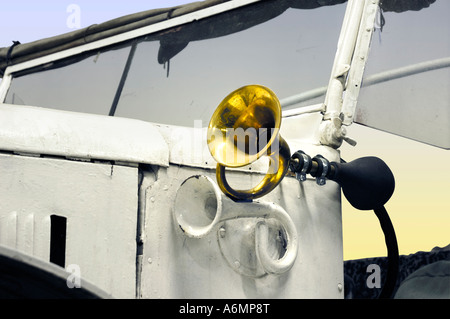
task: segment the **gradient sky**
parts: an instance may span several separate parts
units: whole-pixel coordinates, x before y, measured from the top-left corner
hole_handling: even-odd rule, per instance
[[[349,135],[359,142],[355,148],[345,144],[341,149],[341,155],[348,162],[359,157],[373,155],[382,158],[390,167],[396,177],[396,191],[386,206],[394,225],[398,239],[400,254],[408,254],[420,251],[428,251],[437,246],[443,247],[450,244],[450,170],[447,166],[450,161],[450,152],[401,137],[354,124],[348,129]],[[136,0],[120,1],[109,1],[103,0],[89,1],[85,0],[73,1],[48,0],[42,1],[21,0],[2,3],[0,25],[0,47],[10,46],[13,40],[18,40],[23,43],[72,31],[66,22],[70,14],[66,11],[70,4],[77,4],[81,10],[81,28],[128,14],[154,8],[167,7],[190,2],[181,0],[147,1]],[[385,242],[378,221],[373,213],[354,209],[343,199],[344,259],[353,259],[386,255]]]

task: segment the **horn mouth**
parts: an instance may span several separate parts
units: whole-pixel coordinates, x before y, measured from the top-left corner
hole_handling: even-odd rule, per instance
[[[264,155],[269,147],[278,135],[281,122],[281,106],[279,101],[274,92],[264,86],[258,85],[249,85],[240,88],[229,94],[219,105],[215,111],[210,121],[208,128],[208,147],[211,154],[217,162],[228,167],[241,167],[249,164]]]

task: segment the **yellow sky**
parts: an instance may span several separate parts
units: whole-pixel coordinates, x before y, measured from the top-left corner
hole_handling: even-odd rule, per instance
[[[365,156],[376,156],[384,160],[393,172],[396,182],[394,194],[390,200],[385,206],[395,228],[400,254],[405,255],[421,251],[429,251],[436,246],[442,247],[450,244],[450,150],[445,150],[413,141],[408,139],[355,124],[347,128],[349,137],[356,139],[358,143],[354,148],[346,144],[341,147],[341,157],[348,162],[354,159]],[[386,256],[386,248],[383,234],[377,218],[372,211],[359,211],[352,207],[343,197],[342,201],[343,205],[344,260],[381,256]]]

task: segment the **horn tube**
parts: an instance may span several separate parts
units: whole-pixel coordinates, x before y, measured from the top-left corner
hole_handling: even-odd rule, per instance
[[[286,141],[280,136],[278,138],[280,145],[279,152],[273,152],[269,156],[269,166],[268,171],[260,183],[251,189],[247,190],[235,190],[229,185],[226,179],[225,170],[226,166],[219,163],[217,164],[216,175],[217,182],[220,188],[226,195],[235,200],[250,200],[258,198],[272,191],[281,181],[286,174],[289,168],[290,154],[290,150]]]
[[[277,204],[256,201],[252,202],[236,202],[224,195],[212,179],[204,175],[190,176],[184,181],[178,190],[176,195],[173,213],[176,224],[186,236],[193,238],[201,238],[207,235],[221,223],[230,219],[243,218],[256,218],[255,233],[255,248],[257,257],[266,273],[271,274],[282,274],[291,269],[297,257],[298,239],[296,228],[287,212]],[[268,254],[269,239],[269,231],[265,220],[272,218],[277,220],[281,227],[286,242],[285,253],[278,259],[273,258]]]

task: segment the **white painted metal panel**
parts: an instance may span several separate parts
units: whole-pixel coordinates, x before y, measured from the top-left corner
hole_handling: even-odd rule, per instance
[[[325,186],[318,186],[313,178],[301,183],[293,177],[286,176],[278,187],[272,192],[262,197],[261,201],[272,202],[282,207],[289,215],[295,225],[298,236],[298,256],[292,268],[284,274],[262,276],[258,273],[254,276],[252,265],[255,252],[239,239],[251,239],[254,231],[255,222],[252,218],[229,220],[218,224],[213,231],[203,238],[189,238],[181,232],[173,217],[173,206],[179,186],[190,176],[201,174],[216,180],[214,165],[207,165],[204,169],[184,164],[171,165],[167,168],[159,168],[154,175],[149,175],[151,180],[143,190],[145,212],[144,237],[139,297],[146,298],[343,298],[343,260],[341,214],[341,198],[340,187],[330,180]],[[339,152],[329,147],[318,145],[318,130],[322,116],[318,112],[283,119],[282,133],[291,147],[291,152],[301,149],[311,155],[321,154],[331,161],[339,161]],[[259,172],[240,170],[227,170],[228,181],[233,187],[243,189],[256,185],[262,176]],[[180,153],[173,159],[182,159]],[[303,130],[308,132],[301,139]],[[190,135],[186,134],[185,139],[191,139]],[[226,231],[219,231],[223,225]],[[246,209],[238,205],[236,209]],[[189,153],[183,153],[188,159]],[[169,143],[172,148],[175,144]]]
[[[49,259],[50,224],[50,220],[49,216],[40,216],[30,212],[22,214],[15,211],[0,216],[0,242],[9,247],[14,247],[19,251],[47,260]]]
[[[48,262],[50,247],[50,215],[67,217],[67,225],[65,266],[74,264],[79,266],[81,277],[91,282],[114,297],[135,298],[136,264],[136,232],[138,204],[138,169],[133,167],[70,161],[62,159],[39,158],[13,155],[0,155],[0,230],[0,244],[39,258]]]
[[[230,260],[245,267],[245,261],[252,251],[248,252],[242,244],[234,245],[227,257],[219,245],[219,228],[224,225],[229,233],[229,228],[234,228],[236,232],[249,230],[250,234],[255,224],[241,220],[223,222],[215,230],[205,237],[200,239],[189,238],[177,231],[178,226],[173,222],[172,209],[167,203],[173,203],[178,186],[187,178],[200,172],[192,168],[171,167],[160,169],[157,182],[147,190],[145,237],[141,283],[141,293],[143,298],[343,298],[343,292],[338,288],[343,286],[342,239],[340,199],[340,189],[337,184],[330,182],[324,187],[318,186],[314,180],[308,180],[302,185],[294,178],[286,177],[279,188],[261,199],[281,205],[288,213],[296,226],[299,237],[298,244],[298,256],[291,270],[281,275],[269,275],[259,278],[253,278],[237,272],[229,265]],[[230,183],[241,186],[246,179],[255,182],[256,176],[251,177],[244,173],[229,174]],[[214,179],[215,172],[210,170],[201,172]],[[235,255],[241,258],[232,259]]]
[[[173,164],[214,169],[217,163],[211,155],[207,145],[207,127],[202,127],[202,121],[195,122],[193,127],[189,127],[166,125],[157,125],[158,130],[166,142],[170,150],[169,157],[169,162]],[[283,116],[280,132],[282,137],[289,140],[292,147],[291,151],[296,151],[295,147],[299,142],[304,148],[305,153],[311,146],[310,141],[319,139],[319,133],[318,128],[324,116],[316,110],[312,113],[301,114],[304,108],[297,108],[283,112]],[[266,158],[261,159],[241,169],[247,171],[266,172],[268,162]],[[314,110],[317,107],[313,106]]]
[[[36,107],[0,104],[0,150],[18,152],[80,158],[152,164],[166,166],[168,165],[169,151],[166,143],[154,124],[137,120],[54,110]]]

